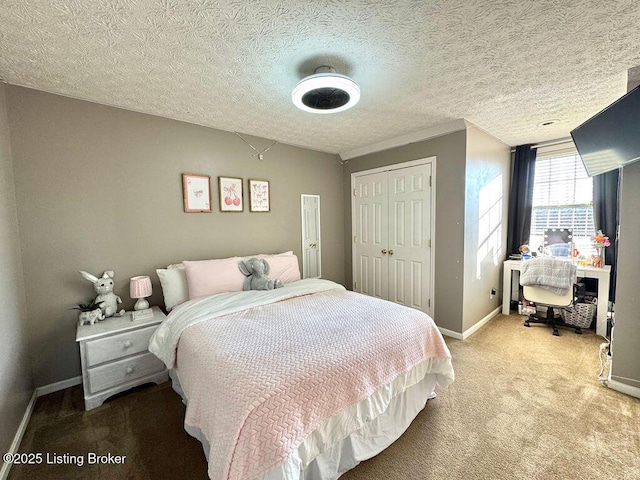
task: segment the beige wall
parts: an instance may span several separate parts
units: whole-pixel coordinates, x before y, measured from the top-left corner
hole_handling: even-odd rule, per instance
[[[0,394],[0,452],[7,452],[33,392],[33,380],[29,363],[23,271],[21,258],[12,162],[5,96],[5,85],[0,83],[0,305],[2,309],[0,317]]]
[[[467,128],[467,144],[465,192],[464,271],[463,331],[467,330],[494,310],[500,306],[501,275],[506,249],[508,198],[510,175],[510,148],[474,125]],[[496,289],[496,294],[491,300],[490,291],[492,287]]]
[[[460,131],[431,139],[352,159],[345,165],[343,189],[345,197],[344,210],[345,252],[345,272],[346,284],[350,289],[352,285],[351,200],[350,187],[351,173],[433,156],[437,157],[436,166],[435,286],[434,303],[434,319],[439,327],[462,333],[462,315],[464,223],[466,132]]]
[[[154,269],[186,259],[200,259],[289,250],[301,254],[300,193],[321,195],[323,277],[344,283],[344,234],[342,170],[336,156],[284,145],[274,146],[260,162],[248,145],[232,133],[53,95],[19,87],[7,86],[7,97],[28,308],[33,351],[34,382],[39,386],[80,375],[79,353],[75,340],[75,313],[67,308],[94,295],[92,288],[77,272],[82,269],[97,275],[110,268],[116,272],[116,292],[124,299],[124,307],[131,310],[133,303],[128,294],[128,278],[137,275],[150,275],[155,286],[151,304],[162,304],[161,290]],[[218,213],[217,175],[265,179],[271,182],[271,213],[249,213],[245,203],[245,213]],[[214,214],[183,213],[181,174],[185,172],[212,175]],[[270,145],[270,140],[247,137],[259,150]]]

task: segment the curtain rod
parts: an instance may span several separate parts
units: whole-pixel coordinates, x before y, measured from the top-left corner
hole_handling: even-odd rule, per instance
[[[564,138],[556,139],[538,143],[532,145],[532,148],[539,148],[552,146],[556,145],[560,145],[566,143],[571,143],[573,142],[572,137],[566,137]],[[515,147],[511,148],[511,152],[515,152]]]

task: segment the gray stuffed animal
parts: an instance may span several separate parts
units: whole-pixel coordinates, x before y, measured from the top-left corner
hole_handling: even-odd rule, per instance
[[[283,285],[282,281],[278,280],[273,280],[267,277],[269,270],[269,263],[264,259],[256,258],[252,258],[246,261],[240,261],[238,265],[241,272],[247,277],[244,282],[243,289],[244,291],[253,290],[269,290],[282,287]]]

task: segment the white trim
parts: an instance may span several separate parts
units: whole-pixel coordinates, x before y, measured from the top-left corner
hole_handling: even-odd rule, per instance
[[[467,330],[462,333],[463,340],[467,338],[473,334],[487,323],[492,319],[499,314],[501,310],[501,306],[500,305]]]
[[[381,151],[441,136],[458,131],[464,130],[472,124],[463,119],[456,119],[456,120],[435,126],[422,130],[379,142],[366,146],[353,149],[339,153],[342,160],[347,160],[364,155]]]
[[[356,197],[353,193],[355,189],[355,182],[358,177],[389,171],[397,170],[416,166],[427,165],[431,165],[431,210],[430,214],[431,248],[431,268],[429,297],[431,301],[429,312],[435,312],[435,255],[436,209],[436,172],[437,156],[433,156],[404,162],[352,173],[350,185],[352,227],[350,240],[352,247],[352,281],[351,288],[355,291],[356,266],[355,262],[356,252],[356,245],[353,240],[356,230],[356,218],[355,214],[356,202]]]
[[[470,328],[462,333],[455,332],[450,330],[439,327],[440,332],[444,335],[460,340],[464,340],[473,334],[481,328],[492,319],[500,313],[501,307],[499,306],[484,317]]]
[[[82,384],[82,375],[78,376],[36,388],[35,392],[38,398],[39,397],[65,389],[74,386]]]
[[[18,453],[20,445],[34,409],[37,397],[37,388],[33,393],[24,413],[23,417],[19,425],[13,440],[7,452],[5,453]],[[11,466],[11,463],[3,463],[2,467],[0,470],[0,480],[7,480]]]
[[[614,380],[609,380],[606,384],[608,387],[619,392],[638,398],[640,398],[640,388],[633,386]]]
[[[442,335],[450,337],[455,339],[462,340],[463,340],[463,335],[457,332],[443,328],[439,327],[438,328]]]

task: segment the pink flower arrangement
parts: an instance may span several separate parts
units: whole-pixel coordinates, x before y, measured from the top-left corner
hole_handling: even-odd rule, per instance
[[[595,246],[598,247],[606,247],[610,246],[610,242],[608,237],[600,230],[598,230],[595,235],[591,237],[591,241],[594,242]]]

